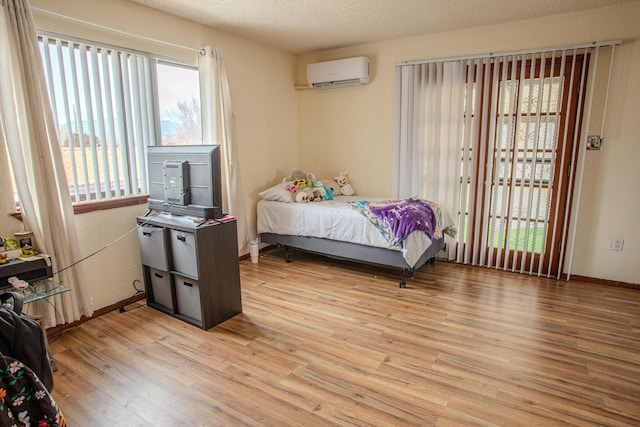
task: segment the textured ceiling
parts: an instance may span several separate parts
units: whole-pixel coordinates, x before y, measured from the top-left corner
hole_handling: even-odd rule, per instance
[[[639,0],[131,0],[139,3],[210,26],[216,29],[250,38],[292,53],[297,53],[342,47],[385,40],[528,19],[614,5]]]

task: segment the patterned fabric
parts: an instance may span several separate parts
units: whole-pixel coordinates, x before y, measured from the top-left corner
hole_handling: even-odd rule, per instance
[[[438,239],[442,237],[442,212],[439,206],[435,203],[427,200],[411,198],[407,199],[386,200],[377,202],[357,201],[348,202],[350,207],[365,216],[388,241],[397,246],[404,247],[403,243],[407,236],[414,231],[423,231],[432,239]]]
[[[398,244],[395,240],[390,228],[388,227],[379,219],[371,212],[368,210],[367,206],[369,202],[363,201],[349,201],[347,205],[361,214],[371,222],[374,226],[383,236],[386,240],[395,246],[398,246]]]
[[[0,355],[0,425],[10,427],[66,427],[66,422],[56,403],[35,374],[21,362],[9,357]]]

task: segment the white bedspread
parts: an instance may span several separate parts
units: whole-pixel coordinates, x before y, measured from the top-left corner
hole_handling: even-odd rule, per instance
[[[339,196],[331,201],[304,203],[286,203],[263,200],[259,201],[257,207],[257,233],[268,233],[323,238],[402,251],[403,255],[409,266],[413,267],[431,244],[431,240],[424,232],[416,231],[407,237],[404,249],[393,245],[386,239],[382,235],[369,220],[349,206],[346,202],[360,200],[373,201],[385,199],[356,196]],[[443,210],[443,230],[453,225],[450,215]]]

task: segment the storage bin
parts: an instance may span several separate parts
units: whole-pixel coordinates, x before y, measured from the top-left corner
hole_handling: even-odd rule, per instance
[[[169,262],[166,247],[166,229],[164,228],[149,226],[142,226],[138,228],[138,236],[140,247],[140,251],[142,264],[154,268],[158,270],[167,271],[169,270]]]
[[[171,290],[171,277],[170,273],[166,271],[161,271],[150,267],[149,271],[151,284],[153,295],[153,300],[154,302],[163,306],[172,311],[173,311],[172,295]]]
[[[197,258],[195,244],[195,238],[193,233],[171,229],[170,232],[171,252],[173,261],[173,270],[188,276],[198,278],[198,273]]]
[[[200,322],[202,321],[202,314],[201,309],[199,284],[197,281],[179,275],[175,275],[176,298],[177,304],[177,313],[183,315],[187,316]]]

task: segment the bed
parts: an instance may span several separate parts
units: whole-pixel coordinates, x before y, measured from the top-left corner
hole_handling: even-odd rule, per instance
[[[381,225],[364,212],[364,205],[388,202],[384,199],[359,196],[337,196],[332,200],[307,203],[287,203],[277,200],[259,200],[257,207],[257,229],[262,242],[285,247],[285,262],[291,262],[292,248],[334,257],[400,269],[400,288],[406,287],[405,277],[408,273],[412,278],[415,271],[428,262],[434,262],[436,255],[445,245],[444,234],[455,235],[455,229],[452,219],[446,210],[436,204],[437,228],[430,238],[427,233],[417,230],[408,234],[400,246],[388,232],[381,231]]]

